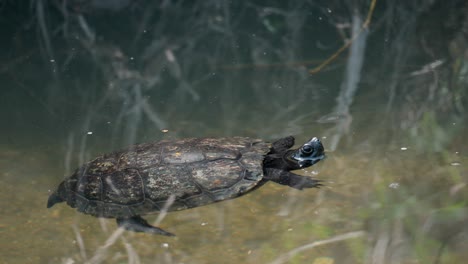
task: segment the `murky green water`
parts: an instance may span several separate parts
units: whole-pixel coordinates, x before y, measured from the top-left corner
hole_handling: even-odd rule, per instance
[[[300,0],[286,6],[280,3],[271,5],[215,4],[207,0],[205,5],[181,6],[171,3],[164,7],[148,4],[145,10],[71,13],[66,35],[56,28],[64,22],[53,5],[14,15],[11,2],[5,5],[2,31],[9,41],[2,44],[0,76],[0,117],[2,122],[0,134],[0,263],[463,263],[467,259],[468,227],[467,191],[468,167],[467,113],[468,101],[468,40],[463,38],[461,26],[468,18],[456,12],[444,31],[424,26],[429,15],[439,14],[441,21],[454,10],[468,8],[465,4],[423,4],[425,10],[398,14],[408,19],[404,23],[386,20],[399,7],[378,3],[373,30],[369,34],[361,33],[350,48],[319,73],[313,75],[306,71],[318,65],[305,60],[323,61],[344,43],[334,27],[319,21],[351,21],[352,17],[337,6],[326,7]],[[161,227],[177,235],[173,238],[119,231],[113,219],[99,219],[79,213],[64,204],[46,209],[48,194],[80,164],[98,155],[135,143],[171,138],[233,135],[257,137],[272,140],[287,135],[295,135],[297,144],[314,136],[321,137],[327,152],[327,159],[312,167],[296,173],[318,178],[324,182],[323,188],[300,191],[272,183],[237,199],[169,214],[160,223]],[[110,20],[119,18],[129,22],[118,31]],[[93,42],[85,31],[84,20],[99,38]],[[48,35],[41,31],[41,12],[47,17]],[[16,27],[18,20],[27,23],[24,28]],[[151,223],[157,215],[145,216]],[[367,5],[359,10],[366,15]],[[196,15],[189,11],[200,7]]]

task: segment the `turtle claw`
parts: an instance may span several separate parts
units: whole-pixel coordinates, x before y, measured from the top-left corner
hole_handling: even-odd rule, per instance
[[[118,226],[127,230],[135,232],[141,232],[145,233],[162,235],[167,236],[175,236],[175,235],[162,229],[161,228],[150,225],[146,220],[139,216],[131,216],[133,217],[118,218],[116,219]]]
[[[305,188],[317,188],[323,186],[322,181],[307,176],[303,176],[292,173],[288,171],[284,171],[276,169],[266,169],[266,174],[265,179],[270,180],[277,183],[291,187],[295,189],[301,190]]]
[[[294,177],[290,179],[290,185],[291,187],[296,189],[301,190],[305,188],[317,188],[324,185],[322,185],[320,180],[314,179],[310,177],[305,176],[301,176],[299,177]]]

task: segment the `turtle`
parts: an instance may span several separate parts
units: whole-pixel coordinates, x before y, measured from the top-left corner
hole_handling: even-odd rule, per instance
[[[290,171],[309,167],[325,158],[324,146],[317,137],[312,138],[296,149],[292,149],[296,138],[288,136],[271,143],[263,140],[245,137],[203,138],[193,138],[173,140],[164,140],[157,142],[138,144],[123,150],[100,156],[82,165],[70,176],[62,181],[56,190],[51,193],[47,202],[47,209],[58,203],[65,202],[77,211],[97,217],[108,218],[115,218],[118,226],[130,231],[172,236],[173,234],[150,224],[140,216],[165,210],[174,211],[192,208],[238,197],[258,188],[269,181],[294,188],[299,190],[321,186],[320,180],[295,174]],[[173,201],[168,208],[166,203],[171,196]]]

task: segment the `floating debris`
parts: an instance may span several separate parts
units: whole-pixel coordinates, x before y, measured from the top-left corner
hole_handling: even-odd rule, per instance
[[[345,118],[345,115],[341,114],[333,113],[329,114],[328,114],[321,117],[317,120],[315,121],[318,123],[335,123],[339,121],[340,120]]]

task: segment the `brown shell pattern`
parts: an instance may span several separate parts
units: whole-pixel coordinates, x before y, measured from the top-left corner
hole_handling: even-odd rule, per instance
[[[176,200],[169,210],[180,210],[203,205],[235,197],[244,194],[256,186],[263,176],[262,164],[264,156],[270,149],[271,145],[261,140],[244,137],[233,137],[231,138],[197,138],[172,141],[163,141],[136,145],[126,150],[101,156],[83,165],[69,178],[64,181],[61,195],[66,199],[68,204],[82,212],[97,216],[110,217],[117,217],[146,214],[160,210],[171,195],[175,195]]]

